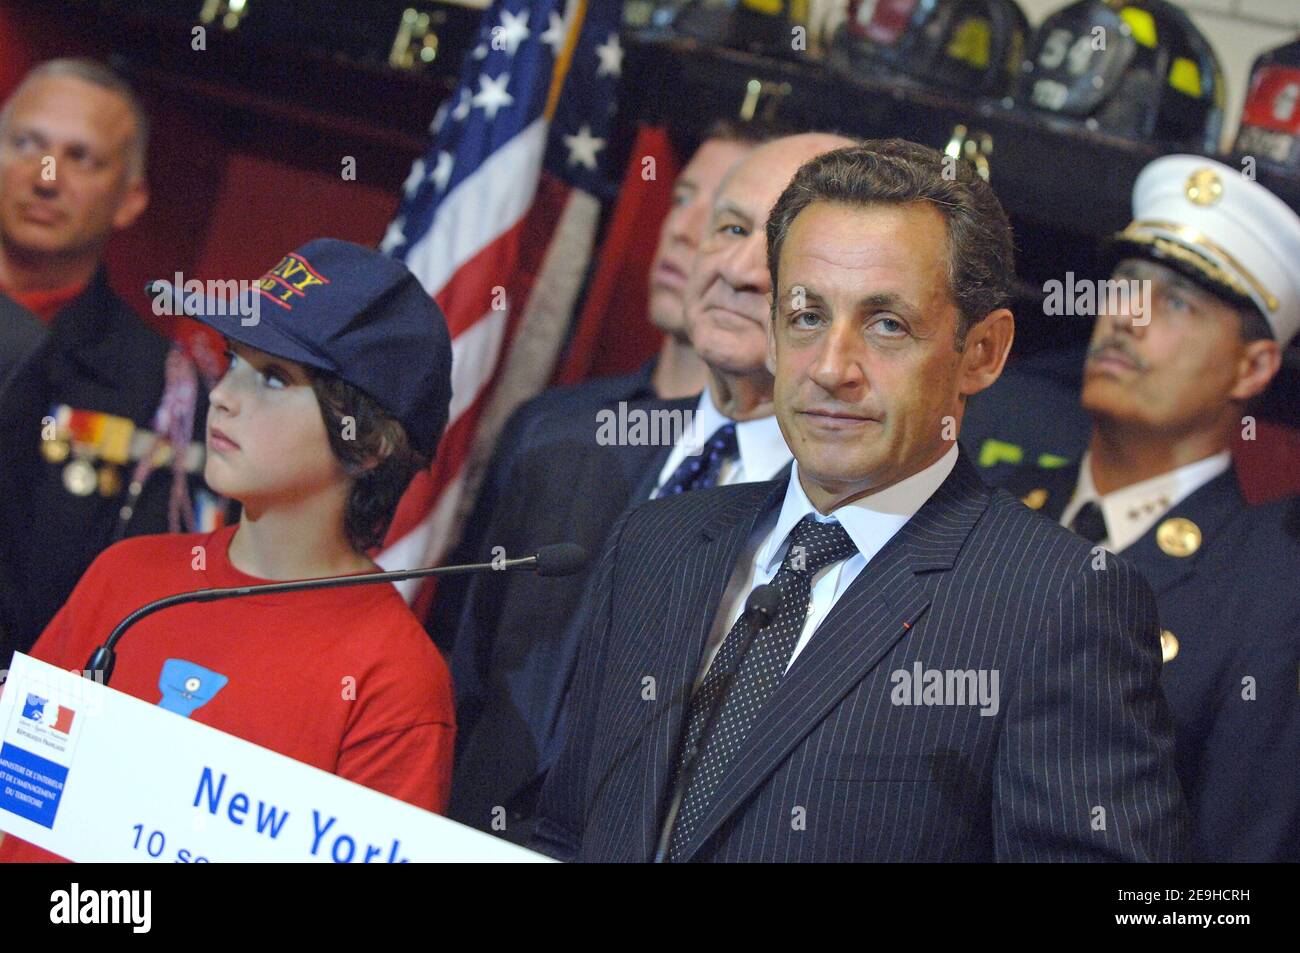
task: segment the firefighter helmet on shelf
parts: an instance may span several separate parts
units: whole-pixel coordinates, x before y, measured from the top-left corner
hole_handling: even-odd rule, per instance
[[[1235,147],[1237,153],[1255,156],[1292,169],[1300,170],[1300,38],[1288,44],[1263,54],[1255,61],[1240,128]]]
[[[1019,69],[1029,32],[1027,19],[1014,0],[849,0],[847,18],[837,31],[832,44],[831,65],[839,72],[851,74],[863,73],[905,77],[925,85],[997,97],[1008,91]]]
[[[1119,136],[1206,151],[1218,151],[1222,129],[1224,90],[1222,70],[1212,47],[1186,14],[1167,0],[1079,0],[1047,18],[1035,33],[1017,85],[1016,103]]]
[[[671,23],[674,32],[738,49],[784,56],[801,55],[807,50],[806,34],[801,38],[794,28],[807,24],[809,0],[689,0],[676,6]]]

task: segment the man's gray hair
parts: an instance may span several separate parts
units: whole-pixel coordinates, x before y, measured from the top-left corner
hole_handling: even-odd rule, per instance
[[[37,65],[30,70],[0,109],[0,138],[6,137],[13,103],[28,84],[40,78],[72,77],[117,94],[126,102],[133,119],[134,131],[127,145],[128,174],[133,178],[142,178],[145,173],[149,133],[148,116],[130,83],[119,74],[104,64],[89,58],[57,58]]]

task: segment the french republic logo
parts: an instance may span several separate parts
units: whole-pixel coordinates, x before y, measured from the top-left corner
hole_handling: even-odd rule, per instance
[[[74,710],[50,700],[45,693],[27,691],[18,695],[17,715],[6,728],[0,742],[0,812],[5,811],[52,830],[67,781],[72,758]]]
[[[51,703],[37,695],[28,692],[23,708],[22,717],[64,735],[68,735],[71,731],[75,712],[69,708]]]
[[[331,282],[322,275],[304,258],[291,252],[256,282],[259,292],[266,298],[288,311],[292,311],[295,303],[307,296],[308,289],[320,285],[327,285]]]

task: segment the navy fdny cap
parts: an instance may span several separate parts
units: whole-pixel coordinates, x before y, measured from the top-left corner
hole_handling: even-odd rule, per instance
[[[185,311],[234,341],[331,373],[370,396],[403,425],[414,448],[432,457],[447,423],[451,393],[452,348],[444,314],[415,276],[401,263],[377,251],[341,240],[325,238],[314,240],[289,253],[254,283],[258,306],[250,314],[227,314],[224,306]]]

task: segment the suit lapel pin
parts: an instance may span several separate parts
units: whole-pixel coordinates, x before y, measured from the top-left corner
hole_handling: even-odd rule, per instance
[[[1166,629],[1161,632],[1160,639],[1163,663],[1167,664],[1175,658],[1179,651],[1179,642],[1175,635],[1170,631]]]
[[[1181,558],[1191,556],[1199,549],[1202,539],[1201,531],[1195,523],[1188,519],[1180,517],[1174,517],[1165,520],[1157,527],[1156,541],[1162,551],[1168,555]]]

